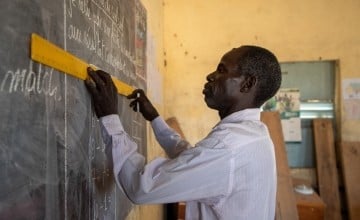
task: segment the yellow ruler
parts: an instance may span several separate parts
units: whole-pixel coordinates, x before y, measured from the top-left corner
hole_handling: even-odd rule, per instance
[[[32,33],[31,38],[31,59],[38,62],[80,79],[85,80],[88,76],[87,72],[87,68],[90,67],[95,68],[95,67],[78,58],[34,33]],[[112,79],[117,89],[118,93],[125,96],[129,95],[133,92],[134,88],[127,84],[112,76]]]

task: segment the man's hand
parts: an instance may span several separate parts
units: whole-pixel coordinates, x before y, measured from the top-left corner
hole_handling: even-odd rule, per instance
[[[137,89],[133,91],[133,93],[126,97],[129,99],[133,99],[133,101],[131,101],[130,106],[135,111],[140,111],[145,119],[149,121],[151,121],[160,115],[158,113],[157,111],[149,100],[142,89]]]
[[[85,84],[92,97],[95,112],[98,118],[108,115],[113,114],[118,114],[118,103],[117,90],[109,74],[101,70],[95,71],[88,67],[88,74],[91,77],[85,80]]]

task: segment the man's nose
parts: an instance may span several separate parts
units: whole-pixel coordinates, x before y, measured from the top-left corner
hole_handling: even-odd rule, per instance
[[[211,82],[215,80],[215,78],[214,73],[209,73],[211,74],[207,75],[206,80],[207,78],[207,81]]]

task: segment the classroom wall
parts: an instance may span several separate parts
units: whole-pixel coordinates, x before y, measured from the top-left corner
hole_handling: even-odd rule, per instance
[[[344,79],[360,77],[359,67],[360,49],[360,1],[354,0],[343,1],[339,0],[328,1],[320,0],[314,2],[309,0],[299,1],[271,0],[267,1],[257,0],[248,1],[228,0],[184,0],[180,1],[168,0],[141,0],[147,10],[148,26],[147,64],[148,84],[148,95],[164,118],[176,116],[183,131],[188,140],[193,144],[206,135],[219,119],[217,112],[207,108],[203,100],[202,90],[206,75],[215,69],[222,55],[232,48],[247,44],[254,44],[268,48],[276,54],[280,62],[297,61],[338,60],[338,103],[340,131],[343,140],[354,141],[360,141],[360,122],[355,120],[348,120],[342,105],[340,82]],[[127,219],[131,220],[154,219],[162,219],[163,211],[160,205],[135,206]],[[148,161],[159,155],[164,155],[157,145],[149,126],[148,128]]]
[[[164,48],[163,41],[163,4],[162,0],[142,0],[142,2],[147,11],[147,25],[148,30],[147,37],[147,61],[148,95],[153,101],[154,104],[161,114],[163,113],[163,80],[164,68],[163,61],[164,59],[163,54]],[[163,205],[135,205],[126,220],[158,220],[163,219]],[[147,159],[148,161],[159,155],[163,155],[163,152],[157,145],[149,124],[147,128],[148,134]]]
[[[164,40],[166,72],[164,79],[164,108],[166,117],[176,116],[187,138],[193,144],[206,135],[219,119],[216,112],[207,108],[203,100],[202,90],[206,75],[214,70],[223,54],[234,47],[246,44],[252,44],[262,46],[271,50],[276,54],[280,62],[295,61],[338,60],[338,68],[337,99],[338,103],[339,130],[343,140],[352,141],[360,141],[360,120],[350,120],[345,113],[340,91],[340,82],[345,79],[360,77],[359,67],[360,55],[360,0],[335,0],[301,1],[271,0],[267,1],[261,0],[244,1],[232,0],[214,0],[210,1],[196,0],[184,0],[180,1],[164,0]]]

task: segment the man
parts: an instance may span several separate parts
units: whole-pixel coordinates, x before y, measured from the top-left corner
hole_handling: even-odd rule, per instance
[[[157,139],[170,158],[158,158],[145,165],[143,157],[136,152],[137,146],[125,132],[117,114],[117,99],[116,90],[109,75],[101,71],[94,72],[90,70],[89,74],[95,83],[90,80],[86,80],[86,85],[93,98],[95,111],[100,120],[103,138],[107,148],[111,150],[113,159],[116,182],[133,202],[138,204],[153,203],[168,203],[180,201],[186,201],[186,220],[196,220],[201,219],[210,220],[214,219],[229,220],[274,220],[276,193],[276,169],[273,145],[266,127],[260,120],[260,106],[275,94],[281,83],[281,73],[278,61],[274,55],[266,49],[254,46],[244,46],[231,50],[223,56],[215,71],[207,76],[207,82],[204,87],[203,92],[207,106],[218,111],[221,120],[211,131],[208,136],[199,142],[193,147],[170,128],[159,115],[142,90],[136,90],[128,98],[133,99],[130,105],[135,111],[140,106],[140,111],[146,120],[150,121]]]

